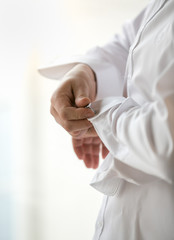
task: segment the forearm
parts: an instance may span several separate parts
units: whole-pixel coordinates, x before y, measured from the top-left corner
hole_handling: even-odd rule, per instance
[[[41,74],[49,78],[58,79],[62,79],[65,74],[69,71],[76,65],[80,63],[88,64],[95,74],[96,79],[97,83],[97,99],[99,99],[110,96],[122,96],[123,92],[124,80],[126,65],[130,47],[134,41],[137,33],[142,22],[144,18],[145,9],[136,17],[136,18],[129,22],[124,25],[122,30],[122,34],[117,34],[106,44],[100,47],[95,47],[88,51],[85,55],[73,56],[63,59],[64,58],[58,59],[49,65],[45,67],[40,68],[39,71]]]
[[[125,167],[121,169],[126,173],[124,177],[128,176],[129,171],[126,170],[129,166],[133,169],[138,170],[143,173],[153,176],[166,181],[170,183],[174,181],[174,175],[173,171],[174,165],[174,134],[173,130],[174,114],[173,110],[174,100],[173,84],[174,68],[174,63],[171,62],[159,77],[154,94],[154,101],[148,101],[142,105],[137,104],[132,98],[117,98],[112,99],[107,103],[105,99],[103,104],[95,102],[92,106],[98,112],[95,117],[90,119],[98,134],[113,157],[119,160]],[[119,171],[118,168],[114,171]],[[140,177],[142,180],[141,174]]]

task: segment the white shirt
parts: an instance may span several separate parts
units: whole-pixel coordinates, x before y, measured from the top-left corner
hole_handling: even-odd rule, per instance
[[[103,142],[109,150],[109,154],[92,180],[91,185],[104,194],[104,200],[96,224],[96,229],[93,240],[174,240],[174,0],[153,0],[134,20],[126,24],[123,28],[123,35],[115,35],[112,41],[102,47],[97,47],[88,52],[85,56],[77,56],[61,64],[55,63],[47,68],[39,69],[42,74],[51,78],[60,78],[79,61],[87,64],[96,72],[98,90],[97,101],[91,104],[96,113],[94,117],[90,119]]]

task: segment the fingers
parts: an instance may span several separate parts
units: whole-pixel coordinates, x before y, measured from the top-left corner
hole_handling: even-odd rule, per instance
[[[81,96],[77,96],[79,97],[76,97],[75,102],[77,107],[84,107],[88,105],[91,101],[90,98]],[[86,96],[85,94],[84,96]]]
[[[89,109],[81,108],[73,110],[75,109],[72,107],[68,107],[67,109],[63,109],[63,111],[61,111],[57,112],[55,108],[52,106],[51,105],[50,111],[54,118],[55,118],[56,122],[60,124],[63,128],[73,136],[76,137],[80,137],[88,132],[88,135],[92,132],[94,136],[94,133],[92,129],[92,125],[90,121],[88,121],[84,115],[90,116],[94,115],[93,111],[92,111]],[[91,129],[89,132],[87,131],[90,129]]]
[[[91,168],[96,169],[98,166],[99,162],[99,158],[100,146],[101,142],[98,137],[91,137],[89,138],[83,138],[79,139],[73,138],[72,141],[74,150],[78,158],[83,160],[87,168]]]
[[[99,137],[97,136],[98,137],[94,137],[78,138],[72,138],[73,147],[76,154],[79,159],[83,160],[86,167],[95,169],[98,167],[99,163],[99,155],[101,150],[102,156],[104,158],[105,158],[109,152]]]
[[[76,73],[78,72],[79,81],[76,81],[76,84],[73,85],[73,93],[75,97],[75,103],[77,107],[83,107],[87,105],[92,101],[95,99],[96,91],[96,85],[95,74],[91,68],[87,65],[83,64],[80,64],[78,65],[72,69],[71,73],[73,77],[75,75],[77,78],[77,74]],[[82,81],[83,80],[85,81]]]
[[[55,110],[52,115],[53,115],[55,118],[58,113],[58,116],[67,121],[70,120],[76,120],[89,118],[94,116],[94,112],[89,108],[84,108],[90,103],[90,99],[88,98],[83,98],[79,100],[79,105],[82,105],[77,107],[74,102],[72,94],[67,90],[59,89],[59,91],[55,92],[52,97],[51,100],[51,110],[52,108]]]
[[[85,155],[83,160],[87,168],[91,168],[96,169],[98,167],[99,161],[99,156],[91,155],[92,154],[87,154]]]
[[[67,131],[73,136],[80,137],[88,132],[88,137],[90,133],[95,134],[92,128],[92,124],[86,119],[94,116],[94,112],[90,109],[85,107],[92,101],[94,101],[96,93],[96,86],[95,75],[90,67],[84,64],[79,64],[74,67],[64,76],[64,80],[60,87],[55,91],[51,99],[51,106],[50,111],[57,123],[59,123]]]
[[[70,134],[74,132],[74,133],[78,131],[87,130],[92,127],[92,124],[87,120],[78,120],[74,121],[65,121],[63,124],[63,126]]]
[[[87,108],[81,108],[71,107],[67,107],[65,108],[59,109],[60,115],[61,118],[67,121],[72,120],[79,120],[89,118],[94,116],[94,112],[91,109]]]
[[[70,100],[66,96],[66,95],[63,97],[58,95],[56,100],[54,96],[51,100],[50,114],[51,113],[52,114],[56,121],[58,123],[68,132],[73,136],[80,137],[86,133],[92,126],[92,124],[86,119],[94,116],[94,112],[90,109],[89,108],[81,107],[78,108],[73,106]],[[85,104],[89,102],[89,99],[84,100],[86,99],[82,98],[81,105],[87,105]]]

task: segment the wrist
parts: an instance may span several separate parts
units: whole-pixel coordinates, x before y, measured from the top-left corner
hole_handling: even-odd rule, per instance
[[[78,65],[81,69],[81,70],[85,72],[88,76],[87,78],[89,83],[92,87],[91,91],[92,90],[94,90],[95,93],[94,96],[95,94],[94,99],[95,99],[97,92],[97,86],[96,75],[92,68],[88,65],[83,63],[79,63]]]
[[[78,66],[82,68],[81,69],[85,71],[87,74],[88,72],[88,76],[89,75],[91,80],[96,81],[96,78],[95,73],[92,68],[88,65],[83,63],[79,63]]]

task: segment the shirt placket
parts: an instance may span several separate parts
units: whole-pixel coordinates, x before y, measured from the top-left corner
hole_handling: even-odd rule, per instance
[[[101,238],[104,227],[104,217],[107,204],[108,200],[108,196],[105,195],[103,201],[101,209],[96,223],[95,232],[93,239],[94,240],[100,240]]]
[[[136,47],[137,46],[139,42],[143,31],[147,25],[158,12],[164,5],[168,0],[160,0],[158,4],[154,11],[152,11],[152,12],[147,19],[143,25],[141,26],[138,34],[135,41],[131,47],[130,46],[129,54],[127,62],[127,66],[125,76],[124,82],[125,82],[123,91],[123,95],[124,97],[128,97],[129,95],[129,86],[131,83],[131,81],[133,73],[133,52]]]

